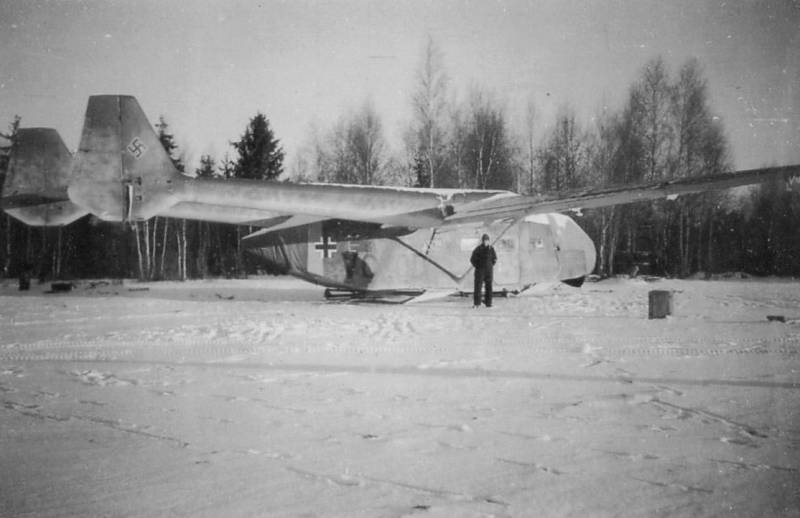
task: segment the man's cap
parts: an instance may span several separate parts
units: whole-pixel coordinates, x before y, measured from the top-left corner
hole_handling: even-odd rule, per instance
[[[488,234],[483,234],[482,238],[481,239],[482,241],[486,240],[490,240],[490,238]]]

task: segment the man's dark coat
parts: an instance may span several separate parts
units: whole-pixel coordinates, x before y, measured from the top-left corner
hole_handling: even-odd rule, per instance
[[[493,267],[497,261],[497,257],[494,248],[490,245],[484,245],[483,243],[473,250],[470,261],[474,269],[474,305],[477,306],[481,304],[481,287],[485,289],[484,301],[487,307],[492,305],[492,295]]]

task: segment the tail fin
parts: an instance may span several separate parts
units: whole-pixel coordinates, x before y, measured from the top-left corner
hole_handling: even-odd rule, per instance
[[[174,203],[172,192],[173,184],[181,178],[135,98],[131,96],[101,95],[89,97],[79,151],[76,155],[71,184],[68,191],[71,199],[102,219],[110,221],[126,221],[147,219]]]
[[[67,196],[67,187],[69,182],[72,157],[56,130],[48,128],[25,128],[18,130],[14,138],[7,171],[2,190],[0,205],[10,215],[29,225],[38,226],[58,226],[70,223],[89,212],[72,203]]]

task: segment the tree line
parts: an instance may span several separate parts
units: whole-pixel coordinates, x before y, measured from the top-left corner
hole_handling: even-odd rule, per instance
[[[506,189],[533,195],[555,195],[582,189],[643,183],[729,171],[729,151],[723,128],[711,109],[707,86],[698,60],[688,60],[673,75],[661,57],[645,64],[619,110],[602,109],[587,127],[580,124],[572,107],[562,105],[544,137],[536,138],[537,108],[532,100],[521,113],[512,113],[523,129],[511,127],[508,108],[491,92],[473,85],[461,99],[455,96],[440,47],[429,37],[424,46],[409,101],[410,115],[400,150],[392,150],[384,134],[382,120],[370,99],[341,115],[329,128],[314,128],[306,144],[298,151],[288,173],[284,176],[284,151],[265,114],[257,113],[221,160],[203,154],[196,169],[189,172],[163,115],[155,126],[161,143],[180,172],[200,178],[248,178],[269,181],[320,182],[448,188]],[[800,240],[795,231],[800,213],[800,201],[782,185],[766,185],[729,193],[707,193],[666,200],[596,209],[572,215],[598,245],[597,274],[610,275],[639,271],[656,275],[685,276],[701,271],[707,273],[743,271],[761,275],[797,275]],[[8,278],[26,270],[43,279],[86,277],[133,277],[145,280],[240,276],[257,268],[241,251],[241,238],[254,229],[242,226],[158,217],[132,226],[102,222],[90,215],[62,228],[29,228],[3,213],[0,231],[0,273]],[[5,174],[9,149],[21,119],[14,118],[0,146],[0,176]]]

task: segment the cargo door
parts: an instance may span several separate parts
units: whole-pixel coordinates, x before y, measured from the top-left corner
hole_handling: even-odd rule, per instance
[[[520,263],[521,282],[526,283],[548,282],[558,280],[559,266],[556,247],[552,230],[546,219],[540,222],[530,218],[520,224],[519,238],[521,265]]]

